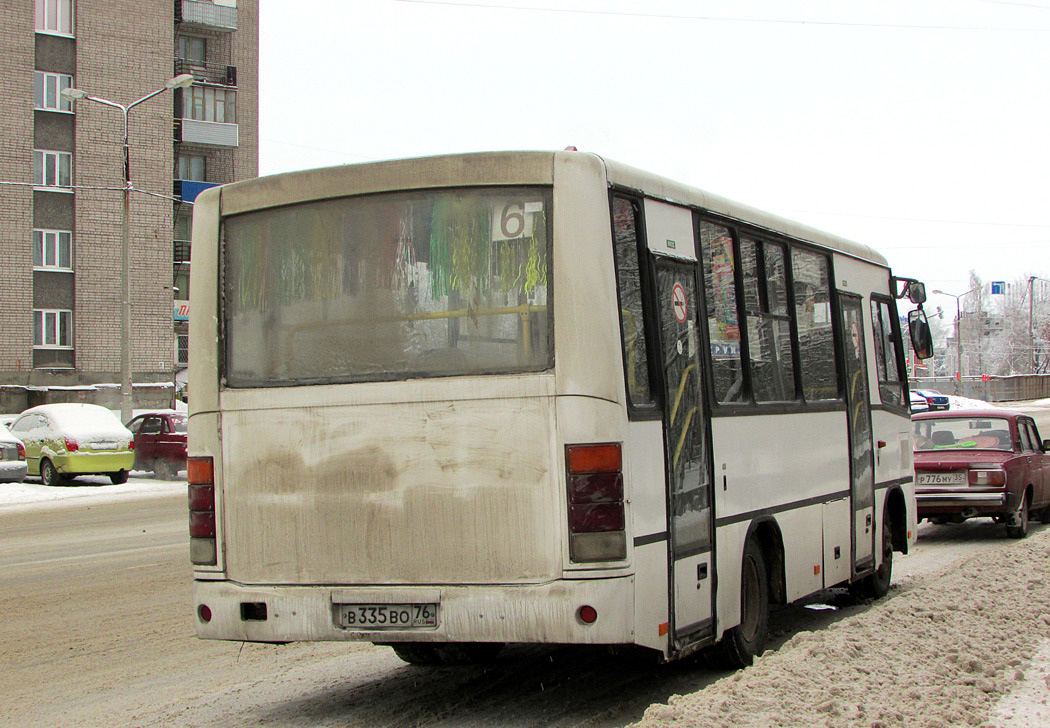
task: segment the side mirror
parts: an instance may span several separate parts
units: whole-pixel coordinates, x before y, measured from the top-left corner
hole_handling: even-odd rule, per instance
[[[907,285],[906,294],[907,296],[912,303],[920,306],[927,301],[925,288],[924,284],[918,281],[912,281]]]
[[[1043,452],[1050,452],[1050,440],[1043,440],[1042,444],[1042,448]]]
[[[914,304],[920,306],[927,301],[925,286],[923,283],[915,279],[894,277],[892,282],[896,299],[901,299],[906,297]]]
[[[908,317],[909,333],[914,351],[919,359],[927,359],[933,356],[933,340],[927,317],[923,310],[920,308],[909,312]]]

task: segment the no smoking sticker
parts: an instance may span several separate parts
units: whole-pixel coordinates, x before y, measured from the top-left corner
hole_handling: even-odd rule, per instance
[[[687,318],[687,302],[685,288],[679,283],[675,283],[672,290],[672,306],[676,320],[680,323],[684,323]]]

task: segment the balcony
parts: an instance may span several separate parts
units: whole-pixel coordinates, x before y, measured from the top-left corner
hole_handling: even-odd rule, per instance
[[[174,123],[174,141],[203,144],[212,146],[233,147],[239,146],[239,129],[238,124],[203,121],[186,118],[175,118]]]
[[[175,0],[175,22],[181,24],[182,28],[190,30],[194,29],[207,30],[233,31],[237,30],[237,8],[234,0],[232,5],[194,0]]]
[[[174,75],[189,74],[194,76],[195,81],[233,87],[237,87],[237,66],[232,66],[206,63],[179,58],[174,61]]]
[[[187,240],[173,240],[173,261],[175,264],[190,263],[191,241]]]

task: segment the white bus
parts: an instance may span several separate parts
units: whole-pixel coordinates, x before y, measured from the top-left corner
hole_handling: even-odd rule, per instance
[[[388,644],[409,663],[435,664],[488,659],[504,644],[637,645],[671,660],[715,644],[729,663],[745,666],[764,647],[769,609],[839,584],[878,597],[889,588],[893,550],[906,552],[916,536],[907,380],[896,301],[904,290],[917,304],[917,340],[923,344],[922,284],[893,277],[884,259],[871,249],[591,154],[568,151],[472,154],[382,162],[284,174],[214,188],[198,197],[193,222],[189,502],[197,634],[202,638],[250,641],[347,640]]]

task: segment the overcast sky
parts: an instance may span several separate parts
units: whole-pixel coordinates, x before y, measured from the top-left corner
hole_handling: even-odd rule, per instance
[[[261,2],[260,173],[441,153],[576,146],[865,243],[885,254],[898,275],[918,277],[930,288],[963,294],[972,268],[986,281],[1050,276],[1050,0],[892,0],[864,3],[777,0],[372,0]],[[954,299],[933,301],[954,310]]]

